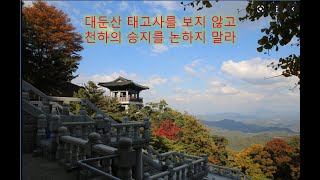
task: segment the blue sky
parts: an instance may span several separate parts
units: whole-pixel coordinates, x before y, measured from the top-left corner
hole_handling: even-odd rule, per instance
[[[130,29],[126,27],[126,17],[132,15],[145,15],[151,17],[173,15],[177,17],[178,24],[175,30],[180,31],[186,30],[179,25],[183,16],[205,15],[207,19],[207,44],[196,43],[190,44],[185,42],[175,46],[170,44],[166,38],[163,45],[158,46],[151,44],[141,43],[134,45],[123,43],[121,45],[100,43],[92,44],[83,43],[84,49],[80,54],[83,58],[76,73],[80,76],[73,80],[73,83],[81,85],[89,80],[96,82],[110,81],[120,76],[133,80],[138,83],[149,86],[150,90],[142,91],[141,95],[145,102],[153,102],[165,99],[172,108],[195,115],[200,115],[231,112],[238,113],[275,113],[273,119],[279,120],[279,114],[285,115],[300,112],[300,92],[298,88],[293,92],[289,90],[297,82],[297,78],[278,78],[264,79],[268,77],[279,75],[281,71],[275,71],[270,68],[266,67],[270,62],[293,53],[299,54],[301,49],[289,45],[279,48],[278,52],[270,51],[269,55],[257,52],[257,40],[263,36],[260,29],[267,26],[268,18],[255,22],[248,21],[244,22],[236,22],[235,32],[236,44],[226,43],[216,45],[211,43],[209,24],[211,15],[239,17],[245,11],[238,13],[237,9],[243,9],[247,2],[243,1],[221,1],[212,3],[213,7],[199,11],[189,8],[185,12],[179,1],[121,1],[117,2],[109,1],[50,1],[49,3],[66,12],[71,19],[71,22],[84,37],[89,28],[85,26],[84,15],[109,16],[122,16],[122,34],[128,33]],[[123,42],[128,40],[123,36]]]

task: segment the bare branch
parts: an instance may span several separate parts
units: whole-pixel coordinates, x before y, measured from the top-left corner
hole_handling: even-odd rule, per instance
[[[281,74],[279,75],[278,75],[266,78],[265,76],[264,79],[269,79],[281,76],[283,75]]]

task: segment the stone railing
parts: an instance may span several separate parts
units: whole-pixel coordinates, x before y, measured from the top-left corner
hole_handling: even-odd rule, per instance
[[[145,148],[147,153],[146,156],[158,163],[162,168],[162,163],[160,163],[161,155],[158,151],[155,150],[152,146],[148,145],[143,148]]]
[[[38,140],[36,145],[38,148],[42,147],[46,147],[51,140],[57,136],[57,132],[59,127],[63,126],[67,127],[68,132],[67,132],[70,136],[87,140],[89,134],[93,132],[97,132],[102,138],[102,142],[110,146],[117,147],[120,140],[122,137],[131,138],[135,147],[142,147],[149,144],[150,138],[150,123],[148,118],[145,118],[144,122],[133,122],[125,121],[125,123],[117,124],[111,124],[111,121],[108,119],[103,119],[103,115],[97,114],[94,120],[87,116],[76,118],[78,116],[52,115],[48,115],[42,114],[38,116],[37,123],[37,133],[36,135]]]
[[[202,157],[197,156],[187,155],[182,152],[168,152],[158,155],[159,159],[159,162],[162,166],[163,172],[158,173],[151,176],[150,176],[149,172],[144,174],[144,179],[150,180],[153,179],[166,179],[170,180],[177,179],[200,179],[204,178],[207,174],[208,172],[207,167],[208,159],[206,156]]]
[[[102,144],[101,138],[100,134],[94,132],[89,135],[88,140],[84,140],[80,138],[77,138],[67,135],[67,127],[59,127],[59,135],[57,140],[58,144],[57,148],[56,157],[59,162],[62,163],[67,170],[76,169],[78,170],[78,178],[82,176],[86,178],[91,177],[102,176],[108,179],[118,180],[121,179],[128,179],[132,178],[132,168],[136,163],[136,152],[132,147],[132,143],[131,139],[126,138],[122,138],[119,142],[118,148],[115,148]]]
[[[91,158],[83,160],[78,161],[78,165],[84,170],[81,171],[80,169],[78,172],[78,179],[80,179],[80,176],[84,176],[85,178],[83,179],[88,179],[88,177],[90,173],[92,174],[91,176],[94,174],[99,175],[111,180],[121,180],[121,179],[112,175],[112,169],[110,168],[108,169],[104,168],[105,170],[106,171],[100,170],[102,168],[96,168],[89,164],[96,161],[103,161],[109,163],[115,160],[115,158],[118,158],[118,155],[110,155],[108,156],[104,156],[95,158]]]
[[[214,165],[212,164],[208,164],[208,169],[209,173],[210,173],[221,176],[231,178],[229,179],[246,180],[251,180],[245,174],[240,171],[239,170],[226,167]]]
[[[22,96],[24,100],[33,102],[29,104],[33,104],[40,107],[45,113],[50,114],[53,112],[54,115],[56,112],[61,110],[60,114],[63,115],[69,115],[69,111],[68,109],[71,102],[77,102],[81,103],[80,115],[85,115],[87,114],[86,109],[88,108],[92,110],[97,114],[101,114],[103,117],[108,119],[113,123],[118,123],[105,113],[89,101],[85,99],[81,98],[65,97],[60,97],[48,96],[27,82],[23,80],[22,81]]]
[[[85,140],[87,140],[90,133],[94,132],[94,126],[97,124],[94,122],[62,122],[61,125],[68,128],[68,134],[69,134],[74,137],[81,138]]]
[[[107,137],[111,137],[106,140],[106,144],[115,144],[123,137],[131,138],[133,142],[134,146],[139,145],[141,146],[148,145],[150,141],[150,123],[148,118],[144,118],[144,122],[126,122],[119,124],[111,124],[109,131],[106,131],[105,135],[103,136]]]

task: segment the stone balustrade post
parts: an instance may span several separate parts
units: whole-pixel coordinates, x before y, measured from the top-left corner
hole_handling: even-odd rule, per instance
[[[104,132],[103,139],[105,144],[109,144],[111,141],[111,121],[110,119],[106,117],[105,119],[104,117]]]
[[[65,160],[65,155],[64,144],[61,140],[62,135],[63,136],[66,136],[68,133],[68,131],[66,127],[62,126],[63,127],[59,127],[58,132],[57,142],[58,146],[57,148],[56,159],[60,161],[60,162],[64,162]]]
[[[126,116],[125,115],[122,119],[122,123],[128,123],[129,122],[129,118]]]
[[[150,180],[150,175],[147,171],[145,174],[144,172],[144,178],[142,179],[146,180]]]
[[[208,156],[206,153],[203,157],[205,160],[203,164],[202,170],[207,173],[205,174],[207,175],[209,171],[208,166]]]
[[[180,151],[179,156],[178,154],[179,158],[180,164],[181,165],[185,164],[185,155],[184,151]]]
[[[148,145],[150,141],[150,132],[151,122],[150,124],[149,118],[145,117],[144,120],[145,125],[144,130],[144,137],[146,141],[147,146]]]
[[[193,169],[192,161],[191,160],[187,160],[187,164],[189,165],[187,169],[187,178],[190,179],[193,177],[193,173],[192,169]]]
[[[70,170],[71,168],[71,161],[72,157],[71,144],[67,143],[65,143],[64,150],[65,151],[64,156],[65,156],[64,167],[66,170]]]
[[[171,162],[168,157],[165,157],[165,165],[168,169],[168,167],[171,163]]]
[[[81,102],[81,105],[79,114],[85,116],[87,115],[86,104],[85,102]]]
[[[125,129],[125,137],[131,138],[130,137],[130,126],[126,126]]]
[[[104,133],[110,133],[111,129],[111,120],[110,119],[106,117],[105,119],[104,117]]]
[[[86,158],[86,155],[85,148],[79,148],[79,160],[82,160]]]
[[[30,101],[30,96],[28,91],[24,90],[22,90],[22,99],[27,100],[25,101]]]
[[[88,139],[89,139],[87,144],[86,147],[88,156],[91,158],[99,157],[99,154],[95,153],[92,149],[92,146],[96,144],[100,144],[102,143],[100,134],[99,134],[95,132],[91,133],[90,132]],[[97,168],[101,168],[101,166],[99,160],[98,161],[90,162],[88,162],[88,165],[92,165],[90,166]]]
[[[104,144],[105,144],[109,145],[107,144],[111,143],[111,135],[108,131],[108,133],[105,133],[103,136],[103,140]]]
[[[181,171],[181,179],[184,180],[186,177],[185,171],[186,169],[184,167]]]
[[[132,140],[128,138],[124,137],[125,138],[121,138],[118,144],[118,150],[117,152],[118,156],[115,160],[115,164],[117,168],[117,177],[118,177],[123,180],[133,180],[132,175],[132,168],[135,164],[137,159],[136,158],[135,152],[132,147]]]
[[[103,131],[105,124],[104,119],[103,121],[103,116],[100,114],[96,114],[95,119],[97,132],[102,136],[103,135]]]
[[[168,180],[173,180],[174,173],[173,166],[171,163],[168,167],[168,171],[170,172],[168,176]]]
[[[53,115],[50,122],[49,127],[51,133],[50,134],[49,157],[50,160],[55,160],[57,148],[58,144],[57,145],[58,130],[60,126],[61,128],[61,119],[59,115]]]
[[[37,146],[34,152],[33,153],[34,156],[39,156],[41,153],[41,147],[40,142],[41,140],[45,140],[46,138],[47,119],[46,115],[45,114],[41,114],[38,116],[37,123],[37,127],[36,142],[36,146]]]
[[[70,104],[71,103],[65,101],[63,102],[62,115],[69,115],[69,109],[68,108]]]
[[[134,132],[133,133],[134,139],[138,139],[138,127],[136,126],[134,126],[133,129]]]
[[[136,162],[134,168],[135,169],[134,174],[134,179],[139,180],[137,179],[142,179],[143,177],[143,164],[142,151],[142,147],[139,147],[134,149],[136,153]]]
[[[121,131],[121,129],[122,128],[118,127],[116,129],[116,140],[117,142],[121,140],[120,139],[121,133],[120,135]]]
[[[179,170],[177,171],[176,172],[176,180],[180,180],[180,170]]]
[[[76,168],[77,167],[77,163],[79,159],[78,157],[79,153],[79,147],[75,145],[71,145],[72,156],[71,157],[71,166],[72,168]]]
[[[163,166],[162,161],[162,155],[160,153],[158,156],[157,154],[157,159],[160,161],[158,162],[161,167]]]
[[[88,126],[84,125],[83,127],[82,125],[82,138],[85,140],[89,139],[88,138]]]
[[[68,128],[70,132],[70,136],[75,137],[76,137],[76,128],[77,127],[71,126]]]
[[[195,174],[196,176],[199,172],[198,171],[198,164],[194,164],[193,169],[194,176]]]
[[[75,137],[80,138],[82,138],[82,132],[83,134],[82,129],[82,127],[81,126],[77,126],[73,129],[75,129]]]
[[[52,104],[51,110],[51,114],[56,115],[58,114],[57,109],[57,105],[56,104]]]
[[[89,134],[93,132],[93,129],[91,125],[90,125],[88,126],[87,127],[87,133]]]

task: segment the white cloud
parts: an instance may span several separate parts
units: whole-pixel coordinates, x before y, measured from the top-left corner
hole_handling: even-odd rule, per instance
[[[225,84],[219,81],[212,81],[208,83],[213,86],[220,87],[227,86]]]
[[[185,64],[184,69],[188,74],[189,74],[193,76],[197,75],[196,74],[196,72],[193,68],[192,70],[192,67],[190,67],[186,65]]]
[[[28,7],[32,7],[33,6],[33,2],[37,2],[35,1],[23,1],[24,5],[22,6]]]
[[[155,44],[152,46],[152,50],[150,50],[154,53],[158,53],[157,54],[163,53],[169,50],[169,49],[166,45],[162,44],[157,45],[159,44]]]
[[[208,83],[210,84],[208,85],[212,86],[206,91],[207,93],[222,94],[226,95],[235,94],[239,93],[240,91],[236,89],[235,88],[225,84],[225,83],[218,81],[212,81]]]
[[[228,86],[222,86],[218,87],[214,87],[207,90],[208,93],[221,94],[225,95],[236,94],[240,92],[236,89],[232,87]]]
[[[138,79],[137,75],[133,73],[131,74],[129,74],[124,71],[120,71],[118,72],[114,72],[110,74],[101,74],[89,75],[81,74],[76,78],[72,80],[72,83],[79,85],[81,85],[85,84],[89,81],[92,81],[96,83],[103,82],[113,81],[114,80],[120,76],[121,76],[127,79],[133,80]]]
[[[160,7],[164,8],[168,11],[173,11],[179,9],[180,2],[174,1],[161,1],[157,0],[155,1],[144,1],[144,3],[149,5],[153,7]]]
[[[127,2],[126,1],[122,1],[119,6],[119,8],[122,12],[123,11],[127,10],[129,6]]]
[[[174,83],[178,83],[183,81],[182,80],[179,76],[174,76],[170,78],[170,81]]]
[[[197,59],[191,62],[191,64],[188,64],[184,65],[184,68],[185,72],[193,76],[196,76],[204,74],[208,72],[212,72],[214,70],[214,66],[210,64],[205,63],[201,60]]]
[[[151,88],[154,88],[156,86],[167,82],[168,80],[167,78],[163,78],[159,76],[155,75],[153,76],[144,83],[145,85]]]
[[[226,74],[231,76],[236,79],[240,79],[248,83],[258,85],[272,84],[282,82],[288,82],[290,78],[279,77],[277,78],[269,78],[272,77],[277,76],[281,74],[281,71],[276,71],[270,67],[266,67],[272,62],[274,62],[277,60],[262,60],[262,59],[258,57],[259,58],[255,58],[238,62],[232,61],[233,60],[226,61],[222,64],[221,69],[222,72]]]

